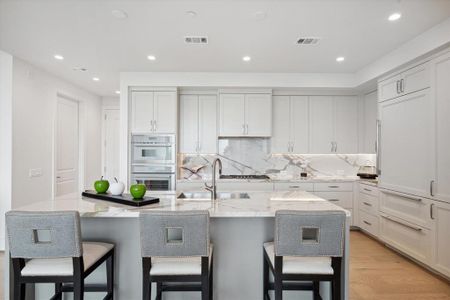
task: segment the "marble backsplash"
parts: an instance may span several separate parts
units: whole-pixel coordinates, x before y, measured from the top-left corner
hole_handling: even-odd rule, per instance
[[[376,154],[270,154],[270,140],[263,138],[230,138],[228,139],[219,139],[218,146],[218,155],[179,154],[178,159],[179,170],[178,179],[202,180],[201,179],[209,180],[211,176],[211,163],[217,156],[221,159],[223,166],[223,174],[228,175],[258,175],[263,174],[278,178],[297,178],[304,169],[307,172],[309,177],[332,176],[356,176],[358,170],[361,165],[375,165]]]

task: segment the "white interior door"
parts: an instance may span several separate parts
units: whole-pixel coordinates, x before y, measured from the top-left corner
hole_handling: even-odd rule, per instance
[[[60,97],[57,99],[56,144],[56,196],[59,196],[78,192],[78,183],[79,173],[78,167],[79,157],[79,106],[77,102]]]
[[[119,153],[120,119],[120,109],[109,109],[105,111],[104,126],[104,139],[105,137],[104,146],[104,177],[110,181],[114,180],[115,176],[119,180]]]

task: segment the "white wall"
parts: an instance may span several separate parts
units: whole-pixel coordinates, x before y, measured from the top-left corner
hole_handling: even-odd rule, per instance
[[[4,216],[5,212],[11,209],[12,189],[12,87],[13,65],[13,57],[5,52],[0,51],[0,250],[4,250],[5,246],[5,237]]]
[[[104,109],[109,109],[107,108],[114,109],[119,109],[120,105],[120,100],[119,96],[115,97],[102,97],[102,105]]]
[[[57,95],[59,94],[80,101],[80,113],[81,123],[84,128],[81,144],[84,149],[84,183],[85,187],[91,187],[93,182],[101,175],[101,131],[102,125],[101,121],[102,105],[101,98],[90,93],[14,57],[13,64],[13,194],[12,209],[29,203],[51,199],[53,193],[54,173],[53,175],[54,127]],[[43,176],[31,178],[28,176],[30,168],[42,168]]]

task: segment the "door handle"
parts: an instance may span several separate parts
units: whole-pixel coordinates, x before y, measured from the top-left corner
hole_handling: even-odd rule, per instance
[[[398,196],[411,200],[418,202],[422,202],[422,199],[420,198],[415,197],[401,193],[388,190],[383,190],[384,193],[393,195]]]
[[[403,93],[404,93],[404,79],[401,79],[400,84],[400,92]]]
[[[434,203],[431,203],[430,206],[430,217],[433,221],[434,220],[433,209]]]
[[[380,163],[381,159],[380,157],[381,153],[380,149],[381,143],[381,121],[377,119],[376,122],[376,163],[377,175],[381,175]]]

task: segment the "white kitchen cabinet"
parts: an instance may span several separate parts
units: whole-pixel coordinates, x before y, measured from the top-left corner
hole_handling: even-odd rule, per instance
[[[432,201],[432,205],[430,209],[430,216],[433,220],[434,225],[433,228],[433,258],[432,267],[434,268],[443,274],[450,277],[450,236],[449,232],[450,226],[450,204],[437,201]]]
[[[359,185],[359,193],[357,194],[358,200],[358,226],[364,231],[370,234],[375,237],[379,238],[379,194],[378,187],[366,184],[362,182]]]
[[[358,153],[358,102],[358,98],[351,96],[334,96],[335,116],[335,126],[334,124],[335,132],[335,153]]]
[[[450,123],[449,118],[450,114],[450,53],[445,54],[432,61],[433,78],[432,79],[432,88],[434,91],[434,96],[436,116],[436,160],[436,180],[433,187],[433,196],[437,199],[450,202]]]
[[[415,195],[426,196],[430,196],[430,184],[434,177],[433,170],[434,165],[432,160],[433,156],[433,140],[434,126],[433,108],[430,97],[429,89],[403,96],[398,98],[380,103],[380,116],[381,122],[380,145],[380,165],[381,175],[379,178],[379,186],[384,188]]]
[[[332,96],[311,96],[310,99],[310,139],[310,153],[321,154],[334,153],[334,102]]]
[[[246,136],[257,137],[270,137],[272,134],[272,95],[268,94],[245,94],[245,114]]]
[[[310,143],[310,153],[318,154],[337,153],[358,153],[358,107],[357,98],[353,96],[311,96],[309,101],[310,113],[309,117],[310,131],[309,135]]]
[[[217,153],[217,127],[216,122],[217,100],[216,95],[180,95],[180,130],[179,143],[180,147],[179,151],[182,153]]]
[[[309,153],[309,113],[308,109],[309,103],[307,96],[273,96],[273,123],[272,146],[272,153]]]
[[[220,94],[220,126],[219,128],[220,136],[241,136],[245,135],[245,94]]]
[[[364,130],[363,153],[369,153],[376,154],[376,132],[378,113],[378,106],[377,91],[364,95],[364,117],[363,122]]]
[[[429,67],[428,63],[424,63],[417,66],[408,69],[398,74],[389,77],[380,81],[378,85],[379,99],[380,102],[388,100],[421,90],[426,88],[430,86],[430,78]]]
[[[153,92],[132,92],[132,102],[131,131],[134,132],[153,132],[153,116],[154,112],[153,97]]]
[[[272,133],[272,103],[271,94],[256,93],[252,94],[232,94],[222,93],[220,96],[220,115],[219,113],[220,122],[219,135],[222,136],[234,137],[238,136],[263,137],[270,137]]]
[[[177,109],[176,92],[172,91],[132,91],[131,103],[131,131],[135,133],[176,133],[177,121]]]
[[[245,191],[243,192],[258,191],[273,191],[273,183],[269,181],[218,181],[217,184],[217,190],[219,191],[230,192],[238,192]]]
[[[364,231],[375,237],[379,238],[379,217],[375,215],[365,212],[367,211],[360,210],[359,213],[359,219],[358,226]]]
[[[431,262],[432,247],[429,246],[432,244],[432,234],[430,230],[404,220],[400,218],[381,213],[380,218],[380,238],[389,245],[426,264],[430,264]]]

